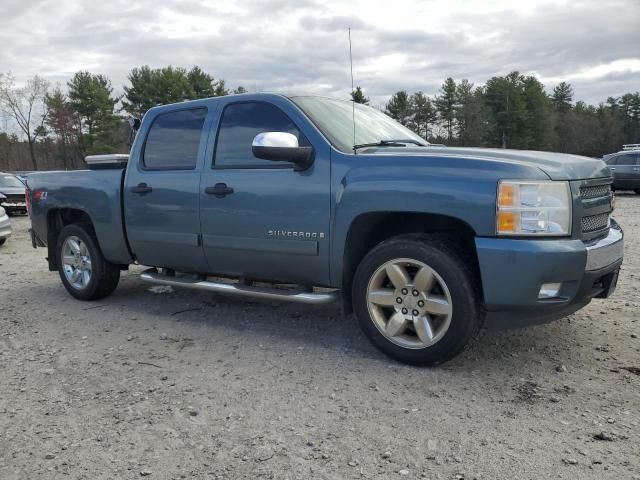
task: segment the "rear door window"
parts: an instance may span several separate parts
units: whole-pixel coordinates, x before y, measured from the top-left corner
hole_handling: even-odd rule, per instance
[[[618,155],[616,163],[616,165],[622,165],[626,166],[635,165],[636,161],[635,160],[635,154],[621,154],[623,155]]]
[[[143,164],[145,169],[154,170],[187,170],[195,168],[197,160],[204,122],[207,112],[206,108],[173,111],[161,114],[154,119],[146,139],[143,155]]]

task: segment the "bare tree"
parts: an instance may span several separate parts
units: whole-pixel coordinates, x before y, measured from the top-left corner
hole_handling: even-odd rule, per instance
[[[35,144],[38,138],[45,135],[44,123],[46,118],[46,97],[49,86],[48,82],[37,75],[27,81],[24,87],[16,87],[14,77],[9,73],[5,75],[0,74],[0,111],[11,117],[25,136],[29,145],[29,150],[34,170],[39,169],[35,153]]]

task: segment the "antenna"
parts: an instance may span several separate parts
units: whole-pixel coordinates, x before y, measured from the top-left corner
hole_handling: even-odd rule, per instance
[[[351,28],[349,26],[348,29],[349,51],[350,65],[351,85],[352,107],[353,132],[353,145],[356,146],[356,133],[355,112],[355,101],[353,97],[354,91],[353,63],[352,52],[351,32]],[[354,148],[354,154],[356,154],[356,150]]]

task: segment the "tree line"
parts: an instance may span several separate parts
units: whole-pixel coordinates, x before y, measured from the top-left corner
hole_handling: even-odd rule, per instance
[[[451,146],[476,146],[555,151],[597,157],[620,150],[622,145],[628,143],[640,143],[640,92],[628,93],[618,97],[610,97],[597,105],[589,105],[582,101],[573,102],[573,87],[564,81],[555,86],[550,94],[546,93],[545,86],[533,76],[525,76],[516,71],[504,76],[491,77],[485,85],[477,86],[465,79],[457,82],[452,78],[447,78],[435,96],[430,97],[419,91],[409,94],[405,89],[395,93],[383,109],[387,114],[433,143],[441,143]],[[361,103],[370,103],[359,86],[352,94],[352,100]]]
[[[60,85],[52,86],[37,74],[23,86],[17,87],[12,74],[0,74],[0,113],[5,118],[0,131],[0,170],[76,169],[85,167],[84,160],[85,155],[103,153],[127,153],[130,145],[130,130],[128,118],[141,118],[147,110],[156,105],[226,95],[230,93],[245,93],[246,89],[242,85],[231,91],[226,86],[225,81],[216,79],[196,65],[189,70],[183,68],[170,66],[154,69],[147,66],[133,68],[128,75],[128,84],[121,95],[115,94],[110,80],[107,76],[84,71],[76,72],[63,89]]]
[[[640,143],[640,94],[636,92],[609,98],[595,106],[573,101],[573,87],[562,81],[548,94],[539,79],[513,72],[507,75],[492,77],[483,85],[477,86],[465,79],[458,81],[447,77],[436,95],[430,96],[420,91],[409,93],[404,90],[394,93],[382,110],[429,141],[454,146],[473,146],[544,150],[598,156],[619,150],[623,143]],[[65,86],[52,86],[37,74],[22,86],[17,86],[12,74],[0,74],[0,135],[0,170],[76,169],[84,167],[84,156],[97,153],[126,153],[130,145],[130,130],[127,119],[141,118],[148,109],[157,105],[246,92],[242,85],[230,91],[224,80],[215,78],[197,66],[190,69],[170,66],[155,69],[142,65],[130,71],[122,94],[116,94],[108,76],[82,71],[75,73]],[[365,104],[371,103],[360,86],[350,94],[353,101]]]

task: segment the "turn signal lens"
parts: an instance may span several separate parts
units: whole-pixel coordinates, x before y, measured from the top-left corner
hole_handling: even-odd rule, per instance
[[[502,183],[499,185],[498,200],[498,207],[511,207],[515,206],[515,190],[513,184],[508,184]]]
[[[516,233],[516,213],[511,211],[503,211],[498,213],[498,231],[502,233]]]

